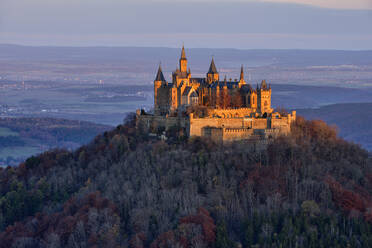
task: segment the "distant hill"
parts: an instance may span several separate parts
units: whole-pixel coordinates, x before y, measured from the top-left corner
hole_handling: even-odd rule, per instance
[[[205,67],[209,67],[210,56],[214,55],[219,63],[226,65],[236,64],[238,70],[242,61],[248,66],[263,66],[267,65],[284,66],[294,66],[298,67],[315,65],[320,66],[326,66],[322,69],[327,69],[327,66],[352,65],[372,65],[370,58],[372,55],[372,51],[359,51],[325,50],[271,49],[243,49],[221,48],[191,48],[186,50],[187,56],[190,60],[191,64]],[[21,60],[25,62],[38,61],[38,62],[53,61],[68,61],[71,63],[84,62],[88,62],[92,64],[105,62],[118,63],[128,62],[132,63],[145,62],[139,66],[149,65],[154,70],[154,65],[161,61],[172,66],[179,58],[181,48],[152,47],[56,47],[46,46],[42,47],[11,45],[0,44],[0,59],[12,61]],[[345,71],[353,68],[345,67]]]
[[[175,135],[165,142],[150,137],[134,128],[134,119],[129,119],[127,123],[96,137],[91,143],[74,151],[56,150],[32,157],[17,167],[0,169],[0,248],[19,247],[211,247],[219,248],[250,247],[372,247],[372,162],[366,151],[337,137],[335,130],[321,121],[307,121],[299,117],[293,127],[291,136],[278,138],[272,141],[265,150],[257,150],[243,142],[221,145],[199,138],[184,140]]]
[[[46,118],[0,118],[0,165],[15,165],[21,162],[26,158],[53,148],[58,148],[75,149],[84,144],[89,142],[97,135],[111,128],[108,126],[87,122],[62,119]]]
[[[320,119],[326,121],[328,124],[337,126],[341,137],[354,142],[361,144],[365,148],[372,151],[372,131],[371,127],[372,119],[372,103],[347,103],[343,104],[337,104],[325,106],[319,108],[313,109],[298,109],[298,114],[303,116],[308,119]]]
[[[324,86],[312,86],[277,84],[272,84],[272,102],[275,107],[283,107],[287,109],[295,109],[293,108],[301,109],[316,108],[327,105],[339,103],[359,103],[372,102],[372,88],[366,88],[362,89],[338,87]]]

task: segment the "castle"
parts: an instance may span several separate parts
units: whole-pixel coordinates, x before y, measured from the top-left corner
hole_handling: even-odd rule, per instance
[[[149,132],[157,133],[175,128],[183,129],[188,136],[201,136],[208,137],[216,141],[223,141],[265,139],[282,134],[288,134],[292,123],[296,118],[295,110],[290,114],[282,114],[275,112],[271,106],[271,86],[264,80],[255,88],[245,82],[243,66],[241,67],[240,80],[221,80],[213,58],[205,78],[192,78],[184,47],[182,47],[181,56],[179,60],[179,67],[172,74],[172,82],[167,82],[160,65],[154,83],[154,113],[147,113],[142,110],[137,110],[137,125]]]

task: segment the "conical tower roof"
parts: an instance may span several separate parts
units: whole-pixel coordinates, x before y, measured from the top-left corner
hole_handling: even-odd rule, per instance
[[[181,59],[186,59],[185,50],[183,45],[181,53]]]
[[[157,75],[155,81],[160,81],[164,82],[166,81],[163,74],[162,69],[160,64],[158,70]]]
[[[212,59],[208,73],[209,74],[217,74],[218,73],[214,62],[214,58],[212,56]]]
[[[243,64],[241,67],[240,78],[240,80],[244,80],[244,75]]]

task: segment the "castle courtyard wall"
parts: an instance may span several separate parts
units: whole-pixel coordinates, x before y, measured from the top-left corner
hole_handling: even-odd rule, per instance
[[[230,141],[257,138],[271,138],[283,134],[285,135],[289,133],[291,124],[296,118],[295,114],[289,114],[286,116],[274,115],[267,118],[242,117],[230,118],[209,117],[201,118],[195,118],[192,113],[187,117],[179,117],[165,116],[141,114],[140,112],[137,112],[137,126],[141,126],[148,132],[155,132],[161,128],[168,130],[172,127],[177,126],[185,129],[188,136],[202,136],[209,137],[216,141]]]

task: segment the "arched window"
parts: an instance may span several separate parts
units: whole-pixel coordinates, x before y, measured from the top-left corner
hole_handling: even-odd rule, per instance
[[[267,105],[268,107],[268,104],[266,100],[264,103],[265,108]]]

